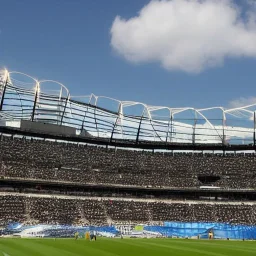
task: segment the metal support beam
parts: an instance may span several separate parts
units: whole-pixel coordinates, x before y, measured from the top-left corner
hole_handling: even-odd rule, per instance
[[[192,140],[192,144],[195,144],[195,138],[196,134],[195,133],[197,121],[197,114],[195,111],[195,116],[193,128]]]
[[[123,112],[122,105],[120,102],[118,112],[118,117],[117,117],[113,128],[111,134],[110,142],[112,142],[113,137],[115,130],[116,126],[117,127],[119,120],[122,128],[122,122]],[[121,131],[122,133],[123,136],[123,131]]]
[[[195,127],[196,123],[193,127],[192,138],[192,144],[195,144]]]
[[[33,108],[31,119],[33,122],[34,120],[35,110],[36,108],[37,100],[39,93],[39,84],[37,81],[35,96]]]
[[[69,96],[69,94],[66,99],[64,108],[63,113],[61,118],[61,122],[60,125],[62,125],[64,116],[65,114],[67,104]]]
[[[96,115],[96,108],[94,108],[94,115],[95,127],[98,134],[98,137],[100,137],[99,134],[98,125]]]
[[[171,113],[171,116],[168,122],[168,129],[166,137],[166,144],[168,141],[170,130],[170,124],[171,126],[171,137],[172,139],[172,128],[173,124],[172,123],[173,116]],[[171,143],[171,139],[170,140]]]
[[[88,110],[88,105],[91,105],[92,96],[91,94],[90,99],[89,101],[85,112],[84,115],[81,128],[81,133],[83,131],[84,127],[85,120]]]
[[[168,142],[169,132],[170,128],[170,124],[171,120],[169,120],[168,123],[168,129],[167,127],[168,131],[167,129],[166,140],[166,144]]]
[[[225,129],[226,123],[226,117],[223,111],[223,117],[222,121],[223,129],[222,140],[222,144],[223,146],[226,145]]]
[[[98,98],[96,98],[95,102],[94,106],[95,104],[94,111],[94,118],[95,122],[96,130],[98,134],[98,138],[99,137],[99,133],[97,120],[96,115],[96,109]]]
[[[143,119],[143,115],[142,114],[140,121],[137,133],[136,140],[136,144],[138,144],[139,139],[139,135],[141,127],[142,119]]]
[[[113,137],[115,129],[116,128],[119,117],[117,117],[114,125],[112,130],[111,135],[110,142],[112,142]]]
[[[173,120],[173,115],[171,115],[171,133],[170,142],[174,142],[172,141],[174,133]]]
[[[6,75],[6,80],[4,82],[4,87],[1,100],[0,107],[0,111],[1,111],[3,107],[4,99],[6,91],[8,80],[8,75]]]
[[[254,122],[254,126],[253,139],[253,144],[255,147],[255,138],[256,140],[255,136],[256,136],[255,132],[256,126],[256,122],[255,117],[256,119],[255,110],[254,112],[254,119],[253,117]]]

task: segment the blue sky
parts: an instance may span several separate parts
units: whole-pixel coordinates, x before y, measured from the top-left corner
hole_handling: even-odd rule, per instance
[[[242,101],[251,103],[255,96],[256,56],[253,46],[247,51],[246,44],[234,46],[230,52],[226,49],[229,42],[224,46],[216,41],[216,47],[222,47],[221,54],[225,55],[222,62],[209,67],[203,63],[197,71],[186,69],[192,63],[181,62],[181,68],[173,68],[176,64],[171,56],[172,64],[165,66],[157,60],[158,56],[136,56],[138,48],[129,45],[130,41],[128,28],[123,23],[120,30],[128,32],[123,36],[120,31],[115,32],[116,38],[124,37],[125,42],[118,41],[114,46],[112,40],[113,34],[109,33],[117,15],[126,21],[137,16],[139,11],[151,1],[143,0],[131,0],[127,1],[113,0],[46,0],[42,1],[22,0],[1,1],[0,30],[0,67],[6,67],[10,70],[20,71],[31,75],[39,79],[51,79],[60,81],[68,87],[72,95],[87,95],[91,93],[107,96],[123,100],[139,101],[152,105],[158,105],[174,107],[183,107],[188,106],[200,108],[220,105],[227,106],[232,101],[237,100],[238,106],[242,96]],[[125,47],[129,47],[136,59],[131,60],[122,51]],[[241,1],[235,1],[244,13],[250,8]],[[254,23],[250,29],[250,37],[247,44],[250,45],[250,38],[254,39]],[[155,26],[161,28],[162,24],[153,20]],[[119,42],[123,43],[122,50],[118,48]],[[236,49],[241,52],[236,55]],[[188,39],[187,44],[192,47],[189,41]],[[207,32],[204,38],[208,38]],[[204,53],[207,57],[209,52]],[[146,48],[149,44],[144,44]],[[220,54],[219,50],[216,55]]]

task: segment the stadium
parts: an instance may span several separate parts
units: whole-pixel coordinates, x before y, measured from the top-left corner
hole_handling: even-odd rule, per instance
[[[175,108],[164,106],[153,106],[138,102],[118,100],[93,94],[85,96],[72,96],[66,86],[59,82],[51,80],[38,80],[24,73],[1,70],[0,75],[0,205],[0,235],[6,239],[0,240],[0,250],[6,255],[40,255],[36,248],[53,247],[48,255],[81,255],[85,251],[94,255],[117,254],[120,249],[136,255],[143,253],[153,256],[156,252],[166,256],[171,249],[179,255],[242,255],[254,254],[256,250],[254,243],[244,245],[244,240],[256,240],[256,158],[255,154],[256,104],[230,109],[222,107],[213,107],[202,109],[188,108]],[[86,235],[92,233],[102,238],[95,243],[84,244]],[[77,242],[75,250],[73,238],[77,232],[80,238]],[[5,238],[35,238],[33,239],[12,240]],[[237,240],[231,244],[226,244],[223,240]],[[20,247],[30,248],[19,253]],[[214,240],[197,243],[201,239]]]

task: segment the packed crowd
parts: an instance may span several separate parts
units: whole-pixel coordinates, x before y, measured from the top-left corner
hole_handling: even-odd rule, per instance
[[[16,194],[8,195],[0,194],[0,227],[12,222],[18,222],[34,224],[63,224],[86,225],[95,225],[102,226],[102,225],[131,223],[136,224],[140,223],[147,224],[168,221],[197,222],[220,222],[227,223],[256,225],[256,204],[234,203],[210,203],[190,201],[184,202],[180,202],[148,200],[128,200],[100,198],[72,197],[57,197],[32,195]]]
[[[1,136],[0,143],[0,176],[16,178],[49,180],[54,181],[84,183],[122,185],[153,187],[197,187],[201,185],[206,185],[197,176],[209,176],[218,177],[215,182],[208,181],[207,185],[219,186],[223,188],[233,188],[237,189],[246,188],[256,188],[256,154],[217,154],[158,152],[156,153],[144,151],[138,151],[107,148],[77,144],[32,139],[18,138],[13,138],[5,136]]]

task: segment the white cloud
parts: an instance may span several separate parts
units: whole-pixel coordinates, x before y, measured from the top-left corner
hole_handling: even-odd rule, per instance
[[[241,97],[237,99],[235,99],[229,102],[228,106],[230,107],[228,108],[236,108],[243,107],[249,105],[256,104],[256,97],[250,96],[252,97],[246,97],[248,98],[242,97]]]
[[[207,68],[218,66],[222,65],[226,57],[256,57],[256,14],[248,9],[247,13],[242,13],[242,8],[234,4],[233,0],[156,0],[152,1],[141,9],[137,16],[129,19],[125,19],[117,16],[114,21],[111,28],[111,45],[113,49],[127,60],[134,63],[139,63],[158,62],[168,70],[180,70],[192,73],[197,73]]]

